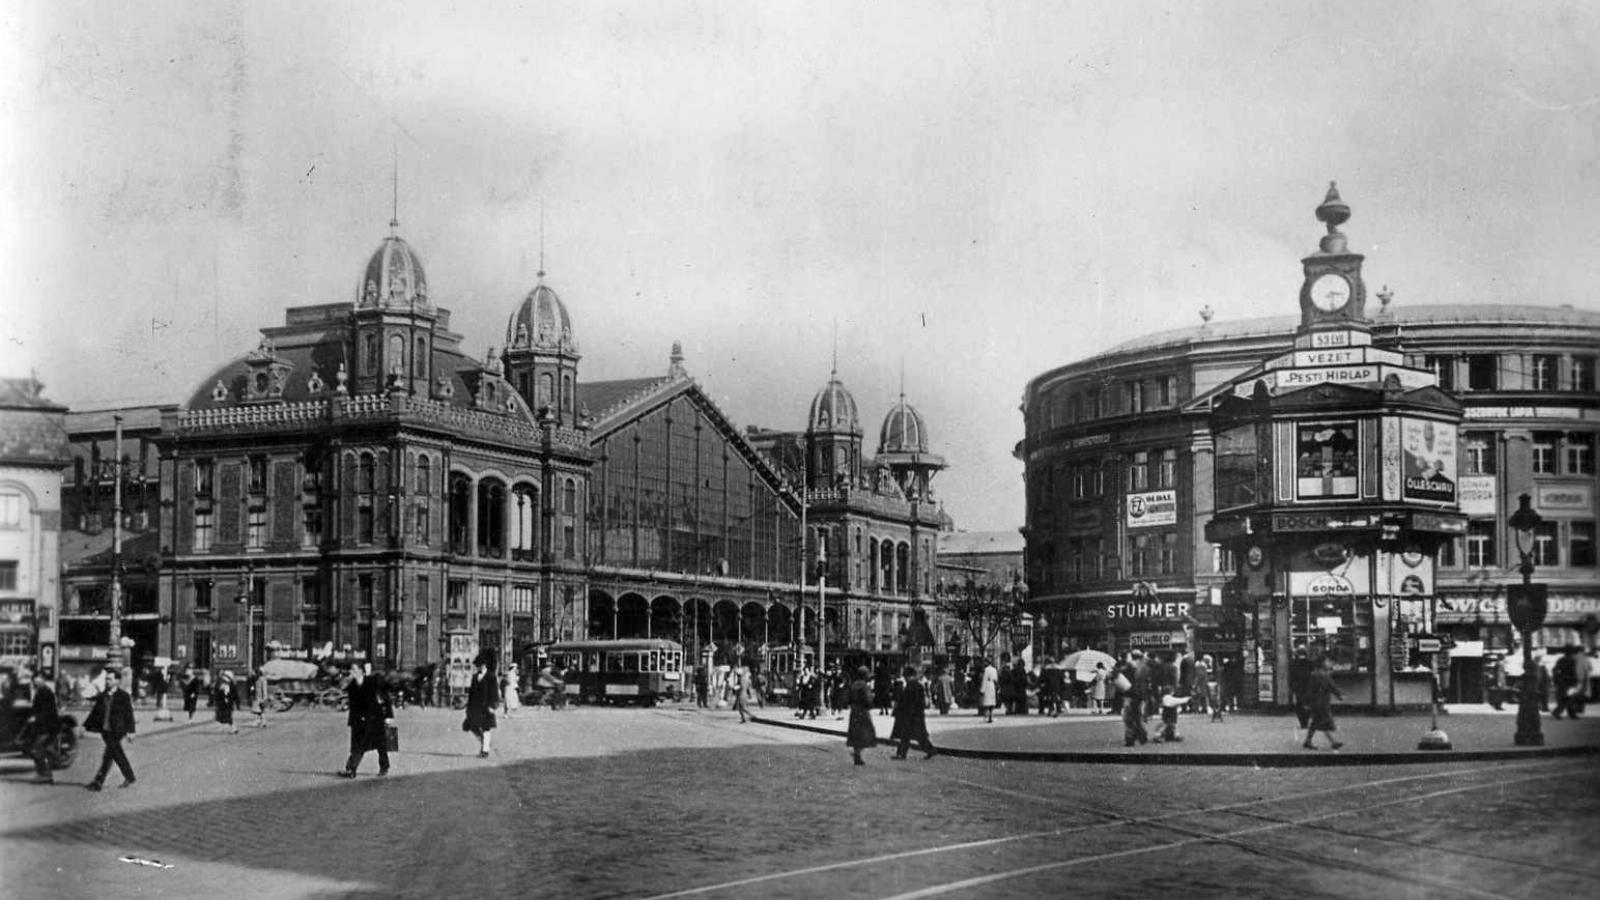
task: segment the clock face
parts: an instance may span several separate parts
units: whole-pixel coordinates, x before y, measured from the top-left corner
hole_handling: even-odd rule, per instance
[[[1343,276],[1333,273],[1328,273],[1319,277],[1312,283],[1309,294],[1312,303],[1320,310],[1327,312],[1333,312],[1342,308],[1349,302],[1351,295],[1351,285]]]

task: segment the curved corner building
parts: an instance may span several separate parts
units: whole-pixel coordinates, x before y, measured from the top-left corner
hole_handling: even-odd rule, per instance
[[[1360,261],[1338,229],[1350,213],[1333,189],[1317,213],[1329,233],[1306,259],[1297,315],[1204,324],[1150,335],[1037,375],[1024,390],[1025,438],[1016,446],[1026,479],[1026,558],[1031,611],[1041,618],[1045,652],[1093,646],[1119,654],[1137,648],[1212,654],[1224,685],[1243,705],[1289,703],[1287,667],[1299,647],[1329,657],[1348,705],[1423,706],[1435,670],[1450,700],[1479,702],[1502,656],[1511,676],[1519,672],[1521,639],[1506,610],[1525,550],[1548,594],[1548,613],[1531,640],[1536,652],[1580,642],[1591,649],[1600,623],[1600,585],[1596,565],[1596,443],[1600,436],[1600,394],[1596,390],[1600,311],[1509,304],[1406,307],[1385,290],[1369,314]],[[1540,522],[1520,535],[1507,523],[1525,493]]]

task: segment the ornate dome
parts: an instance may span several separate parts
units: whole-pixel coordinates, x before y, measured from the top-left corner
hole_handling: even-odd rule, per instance
[[[878,453],[928,453],[928,441],[926,427],[921,415],[902,398],[888,413],[881,427]]]
[[[508,321],[505,344],[508,351],[540,349],[577,352],[578,346],[573,334],[570,316],[559,296],[543,282],[544,272],[538,272],[539,281],[518,306]]]
[[[374,253],[366,266],[357,291],[356,306],[360,308],[390,308],[429,309],[428,292],[426,278],[420,259],[410,246],[394,232],[398,222],[390,221],[391,233]]]
[[[816,394],[811,404],[807,427],[812,431],[851,432],[859,433],[860,429],[856,404],[852,396],[834,374],[825,387]]]

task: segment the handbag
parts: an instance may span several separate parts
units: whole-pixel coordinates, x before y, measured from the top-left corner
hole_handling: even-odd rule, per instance
[[[387,750],[390,752],[396,752],[400,750],[400,745],[398,727],[392,724],[385,726],[385,735]]]
[[[1114,685],[1117,691],[1123,693],[1129,692],[1132,688],[1132,684],[1125,674],[1119,672],[1115,677]]]

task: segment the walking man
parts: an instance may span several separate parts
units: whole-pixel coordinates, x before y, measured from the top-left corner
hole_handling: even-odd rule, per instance
[[[387,738],[387,727],[392,724],[393,712],[391,700],[381,680],[368,675],[365,663],[356,663],[352,668],[350,680],[346,687],[348,702],[347,724],[350,730],[349,756],[340,777],[355,779],[360,761],[368,750],[376,750],[379,762],[378,776],[387,776],[390,766]]]
[[[847,745],[851,750],[854,765],[860,766],[865,764],[861,754],[863,750],[875,746],[877,742],[871,711],[873,702],[872,692],[869,683],[872,674],[866,665],[857,669],[857,677],[848,690],[847,701],[849,716],[847,731]]]
[[[1128,657],[1128,666],[1131,671],[1123,670],[1121,674],[1127,679],[1129,686],[1120,692],[1122,699],[1122,714],[1125,730],[1124,737],[1125,747],[1132,747],[1137,743],[1142,745],[1148,742],[1148,735],[1144,725],[1145,703],[1150,687],[1150,679],[1142,651],[1132,650]]]
[[[896,699],[893,713],[894,721],[891,739],[898,739],[899,743],[893,759],[906,760],[910,743],[915,740],[924,752],[926,758],[930,759],[936,754],[927,730],[926,719],[927,697],[925,688],[914,667],[908,666],[903,669],[905,684]]]
[[[26,744],[27,754],[34,762],[36,773],[33,783],[54,784],[53,769],[51,762],[60,727],[60,718],[56,698],[49,675],[41,668],[33,673],[33,695],[31,701],[31,709],[27,725],[29,738]]]
[[[132,742],[136,728],[132,700],[122,684],[120,669],[110,668],[105,671],[105,686],[101,698],[95,701],[101,718],[100,733],[105,748],[97,774],[85,787],[91,791],[100,791],[113,762],[123,777],[122,788],[132,787],[136,780],[134,771],[123,747],[123,741]],[[91,711],[90,718],[95,717],[97,711]]]
[[[497,724],[494,710],[500,703],[496,677],[489,669],[487,658],[481,652],[474,660],[474,670],[468,690],[466,704],[466,714],[462,729],[474,734],[480,742],[478,758],[486,758],[490,755],[493,731]]]

